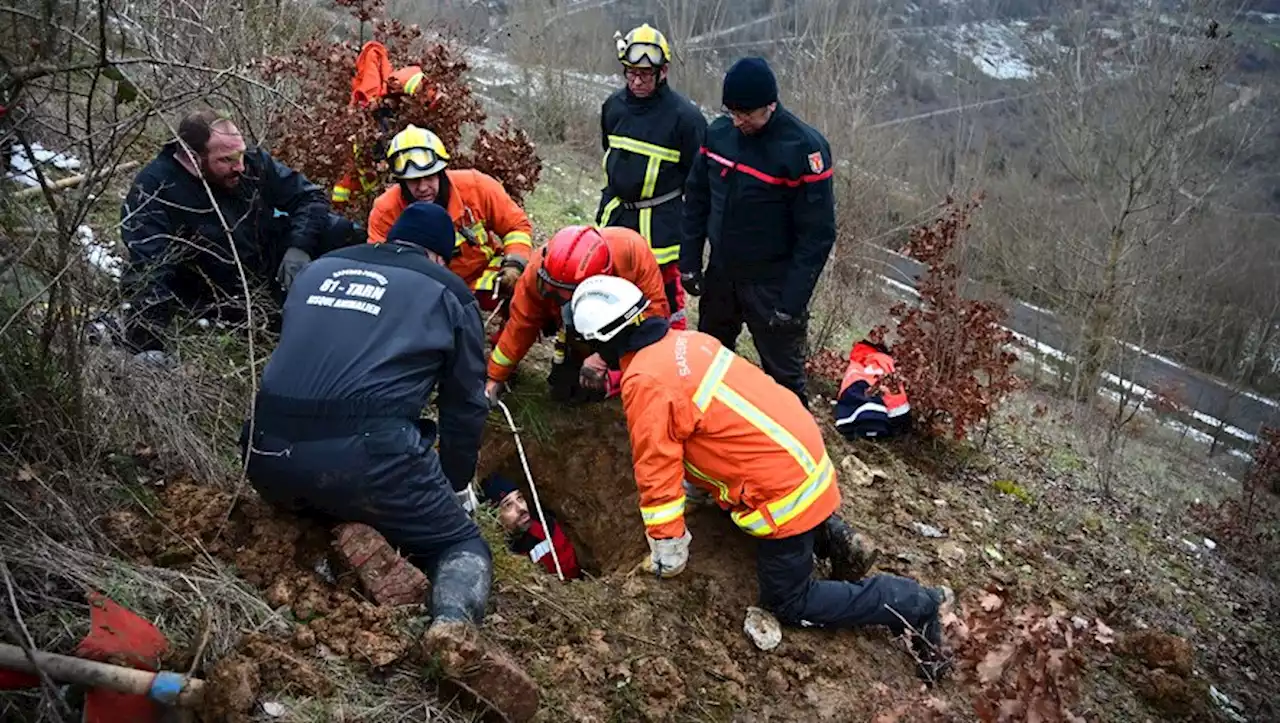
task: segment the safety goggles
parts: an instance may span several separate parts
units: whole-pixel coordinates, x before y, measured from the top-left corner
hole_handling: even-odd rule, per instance
[[[664,60],[663,52],[660,46],[647,43],[634,43],[626,47],[623,58],[623,62],[628,65],[646,67],[656,67],[661,65]]]
[[[428,148],[412,148],[395,154],[391,159],[392,172],[398,176],[402,176],[412,170],[421,171],[428,171],[440,161],[439,155],[434,151]]]
[[[576,288],[575,284],[561,282],[551,277],[544,267],[539,267],[537,274],[538,290],[544,298],[552,299],[561,304],[567,303]]]

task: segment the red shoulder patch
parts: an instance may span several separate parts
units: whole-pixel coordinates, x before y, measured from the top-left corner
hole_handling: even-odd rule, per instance
[[[824,169],[824,162],[820,151],[808,154],[808,164],[812,172],[816,174],[821,173]]]

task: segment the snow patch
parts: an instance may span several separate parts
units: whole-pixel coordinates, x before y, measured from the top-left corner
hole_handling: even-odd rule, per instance
[[[105,273],[117,279],[121,276],[124,261],[109,245],[98,242],[93,231],[88,225],[82,225],[76,228],[76,240],[84,248],[85,258],[89,263]]]
[[[10,166],[12,170],[4,177],[27,187],[39,187],[39,181],[35,169],[35,163],[51,165],[61,170],[78,170],[81,164],[78,158],[66,154],[47,150],[39,143],[35,143],[30,145],[35,160],[28,156],[25,148],[18,143],[11,146]]]

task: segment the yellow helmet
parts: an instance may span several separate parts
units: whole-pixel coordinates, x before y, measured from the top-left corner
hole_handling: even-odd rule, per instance
[[[625,66],[640,68],[657,68],[665,65],[670,61],[671,53],[669,45],[664,35],[646,23],[633,29],[624,36],[619,33],[615,34],[619,61]]]
[[[398,180],[406,180],[431,176],[445,169],[450,156],[443,143],[437,135],[429,130],[411,124],[393,137],[387,152],[387,158],[390,164],[392,176]]]

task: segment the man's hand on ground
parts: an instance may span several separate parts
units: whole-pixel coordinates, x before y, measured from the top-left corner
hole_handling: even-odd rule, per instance
[[[276,280],[284,290],[288,290],[296,277],[311,260],[311,256],[304,251],[295,247],[290,247],[286,251],[277,272]]]

